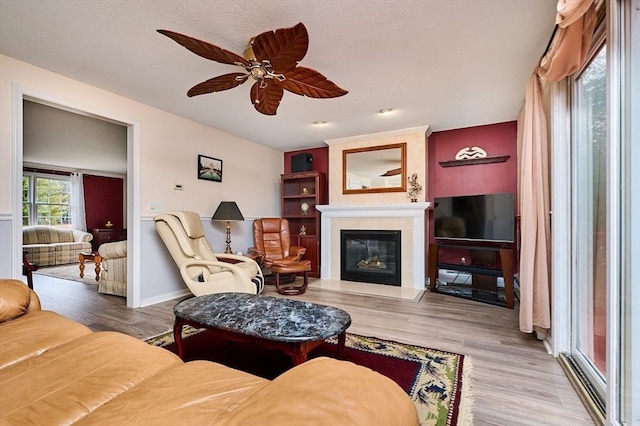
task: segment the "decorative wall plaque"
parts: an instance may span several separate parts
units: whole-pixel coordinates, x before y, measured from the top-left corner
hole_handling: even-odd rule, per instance
[[[486,151],[479,147],[473,146],[475,147],[465,147],[458,151],[455,157],[455,160],[438,162],[443,167],[450,167],[467,165],[495,163],[507,161],[510,157],[509,155],[501,156],[488,156]]]

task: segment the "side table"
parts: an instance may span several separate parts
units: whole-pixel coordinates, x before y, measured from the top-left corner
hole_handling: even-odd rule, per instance
[[[85,263],[84,265],[85,260],[89,260],[94,262],[95,266],[95,281],[99,281],[100,277],[101,263],[102,257],[96,252],[83,252],[79,254],[79,268],[80,272],[79,276],[82,278],[84,277]]]

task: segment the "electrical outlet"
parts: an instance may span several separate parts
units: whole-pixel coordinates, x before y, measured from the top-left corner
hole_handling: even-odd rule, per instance
[[[161,213],[162,211],[162,206],[161,204],[156,202],[153,202],[149,204],[149,211],[152,213]]]

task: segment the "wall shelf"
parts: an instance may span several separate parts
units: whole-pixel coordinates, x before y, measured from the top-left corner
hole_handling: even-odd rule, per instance
[[[506,155],[502,156],[495,156],[482,158],[458,160],[444,161],[438,163],[443,167],[455,167],[460,166],[482,164],[497,163],[506,162],[510,157],[510,155]]]

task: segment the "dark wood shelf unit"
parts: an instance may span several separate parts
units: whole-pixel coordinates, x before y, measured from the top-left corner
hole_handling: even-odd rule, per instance
[[[444,269],[471,273],[471,284],[468,292],[470,299],[505,306],[510,309],[514,309],[514,249],[509,245],[501,243],[489,245],[483,245],[476,243],[455,242],[453,243],[438,243],[429,245],[428,264],[429,288],[431,292],[438,292],[448,294],[453,294],[438,290],[437,280],[439,275],[439,269]],[[443,262],[439,261],[439,251],[444,248],[464,251],[469,253],[469,264]],[[502,277],[504,281],[504,302],[500,302],[498,296],[497,277]]]
[[[316,205],[322,205],[327,203],[327,188],[326,175],[321,172],[306,172],[281,174],[281,216],[289,221],[291,236],[291,244],[307,248],[304,258],[311,260],[311,270],[308,276],[319,277],[320,265],[320,212],[316,210]],[[307,203],[308,209],[305,215],[301,207],[303,203]],[[303,225],[306,229],[306,234],[300,236],[300,230]]]

